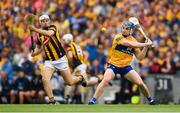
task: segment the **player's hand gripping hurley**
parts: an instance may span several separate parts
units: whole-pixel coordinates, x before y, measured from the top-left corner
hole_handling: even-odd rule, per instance
[[[132,17],[128,19],[130,20],[129,21],[133,23],[142,34],[147,41],[149,39],[143,30],[137,18],[136,17]],[[155,45],[151,45],[151,47],[155,47]]]
[[[35,15],[33,14],[28,14],[24,17],[24,21],[29,25],[32,25],[33,24],[35,19]],[[32,31],[30,30],[31,44],[31,48],[34,53],[34,49],[35,47],[34,48],[33,36]]]

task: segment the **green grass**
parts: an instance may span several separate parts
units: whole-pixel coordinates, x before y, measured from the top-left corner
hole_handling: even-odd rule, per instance
[[[178,112],[180,113],[180,105],[158,105],[154,106],[146,105],[99,105],[101,104],[97,105],[68,105],[64,104],[56,105],[43,105],[37,104],[21,105],[15,104],[11,105],[7,105],[3,104],[4,105],[0,105],[0,112],[27,112],[25,113],[32,112],[64,112],[68,113],[67,112],[71,113],[75,112],[79,113],[79,112],[83,113],[87,112],[91,113],[93,112],[100,113],[107,112],[111,113],[116,112]]]

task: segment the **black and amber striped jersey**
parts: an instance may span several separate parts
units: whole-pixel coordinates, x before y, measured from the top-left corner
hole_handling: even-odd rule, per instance
[[[46,58],[46,60],[54,61],[59,59],[60,58],[65,55],[65,52],[60,42],[60,38],[59,33],[58,33],[55,25],[51,25],[48,27],[43,29],[48,30],[53,30],[55,32],[53,36],[49,37],[39,34],[38,40],[37,43],[38,45],[42,45],[45,52]]]
[[[82,49],[81,48],[81,47],[73,42],[71,42],[68,49],[66,50],[68,51],[72,51],[73,55],[72,63],[72,67],[73,69],[80,65],[81,64],[85,64],[85,60]]]

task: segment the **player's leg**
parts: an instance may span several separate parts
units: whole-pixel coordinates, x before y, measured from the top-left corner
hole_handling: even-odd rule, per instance
[[[87,65],[85,64],[81,64],[75,68],[72,74],[76,76],[81,76],[85,79],[86,83],[85,85],[87,86],[88,82],[88,79],[86,71],[87,69]]]
[[[54,72],[54,69],[46,66],[46,63],[45,65],[41,72],[43,84],[45,91],[49,99],[49,103],[51,103],[55,102],[53,94],[51,85],[50,80]]]
[[[135,70],[132,70],[128,72],[125,76],[125,77],[133,83],[139,86],[142,91],[143,95],[147,98],[151,105],[152,102],[152,104],[156,104],[154,99],[150,96],[149,90],[145,83],[143,81],[140,76]]]
[[[103,80],[101,82],[97,87],[97,88],[93,97],[89,102],[88,104],[95,104],[96,103],[96,99],[97,99],[103,94],[104,90],[109,84],[109,82],[113,79],[115,75],[112,69],[108,68],[105,73],[104,76]]]
[[[100,74],[99,75],[94,77],[90,77],[88,80],[87,86],[93,86],[99,83],[103,80],[103,76],[104,75]],[[113,83],[109,82],[109,85],[112,86],[112,84]]]
[[[84,97],[83,99],[84,95],[83,89],[85,88],[80,85],[77,85],[77,88],[75,93],[76,97],[75,95],[76,99],[76,103],[79,104],[85,103],[84,102]]]
[[[149,91],[147,87],[144,83],[140,76],[135,70],[131,70],[130,72],[125,75],[125,77],[133,83],[137,85],[141,88],[142,92],[143,93],[145,97],[150,97],[150,95]]]
[[[98,78],[96,77],[91,77],[88,79],[88,83],[87,86],[92,86],[97,84],[98,82]]]
[[[95,76],[89,77],[87,86],[91,86],[95,85],[99,83],[103,80],[103,75],[101,74],[97,75],[99,76]]]
[[[71,86],[69,86],[67,85],[65,88],[64,96],[65,100],[65,103],[68,104],[69,102],[69,100],[72,96],[73,91],[74,93],[75,85]]]
[[[82,86],[86,87],[87,84],[85,79],[82,75],[80,76],[73,76],[70,71],[68,64],[68,62],[66,56],[65,56],[61,58],[60,58],[56,64],[53,65],[58,69],[58,70],[67,84],[69,85],[73,85],[80,82]]]
[[[61,75],[63,77],[64,80],[67,83],[67,85],[70,85],[70,86],[75,84],[81,82],[81,84],[83,84],[83,82],[85,82],[84,79],[82,76],[75,76],[70,73],[70,70],[68,66],[66,69],[60,71]],[[86,83],[85,84],[86,84]],[[85,85],[86,86],[86,85]]]

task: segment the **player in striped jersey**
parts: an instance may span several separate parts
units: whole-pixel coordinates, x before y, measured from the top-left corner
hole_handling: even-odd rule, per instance
[[[67,52],[67,53],[69,64],[72,70],[72,74],[73,73],[78,76],[79,75],[81,75],[86,76],[87,86],[91,86],[96,84],[102,80],[103,76],[91,77],[87,77],[87,72],[86,74],[87,68],[87,62],[89,62],[85,59],[84,54],[80,46],[81,45],[79,45],[74,42],[73,41],[73,36],[70,34],[65,34],[62,38],[63,41],[65,45]],[[78,89],[75,91],[81,94],[78,94],[78,96],[79,98],[82,93],[82,91],[81,87],[78,86],[80,85],[75,85],[77,86],[67,86],[65,92],[65,97],[66,101],[71,97],[73,92],[74,92],[74,89]]]
[[[44,85],[44,88],[49,98],[49,103],[55,104],[56,102],[53,95],[52,90],[50,83],[50,80],[54,72],[55,71],[59,71],[61,74],[63,78],[68,85],[72,85],[80,82],[85,88],[86,86],[86,82],[84,77],[82,76],[72,76],[69,68],[67,59],[65,53],[65,52],[61,45],[60,40],[59,34],[57,31],[56,26],[50,24],[50,19],[48,15],[42,15],[41,17],[40,15],[39,21],[42,28],[37,28],[33,25],[29,25],[29,29],[32,31],[37,32],[39,35],[35,50],[32,54],[32,56],[35,56],[39,54],[44,50],[46,57],[46,59],[44,63],[44,67],[41,73]]]

